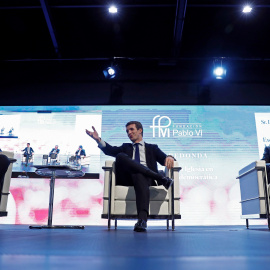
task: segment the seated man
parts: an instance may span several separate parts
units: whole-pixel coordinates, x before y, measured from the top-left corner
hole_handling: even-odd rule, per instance
[[[9,159],[6,155],[0,154],[0,193],[3,191],[2,190],[2,186],[4,181],[5,175],[5,174],[7,171],[10,164],[10,160]],[[0,199],[1,197],[1,193],[0,195]]]
[[[81,144],[78,149],[75,153],[76,160],[78,161],[78,160],[82,158],[80,157],[85,157],[86,155],[86,153]]]
[[[121,147],[112,146],[102,140],[93,126],[93,131],[86,130],[86,133],[98,143],[98,147],[107,155],[116,157],[116,180],[118,185],[134,186],[136,197],[136,202],[138,217],[138,222],[135,224],[134,231],[138,232],[142,232],[146,231],[147,225],[147,220],[149,213],[149,199],[150,195],[149,190],[149,186],[157,185],[154,180],[156,180],[158,184],[162,184],[167,190],[174,181],[158,172],[157,163],[158,162],[170,169],[174,166],[174,159],[172,156],[168,156],[163,152],[160,149],[157,145],[144,142],[143,137],[143,128],[141,123],[136,121],[131,121],[126,124],[126,131],[128,136],[132,143],[124,143]]]
[[[27,143],[27,147],[22,150],[24,152],[23,154],[26,159],[26,164],[28,164],[28,162],[32,157],[32,156],[34,153],[34,151],[32,147],[30,147],[30,143]]]
[[[54,145],[56,146],[50,151],[49,156],[50,158],[52,154],[56,154],[56,159],[58,155],[60,151],[60,149],[58,147],[58,145]]]
[[[265,146],[264,152],[263,155],[262,160],[265,160],[266,163],[270,163],[270,146]],[[266,165],[267,174],[268,184],[270,183],[270,166],[268,165]]]

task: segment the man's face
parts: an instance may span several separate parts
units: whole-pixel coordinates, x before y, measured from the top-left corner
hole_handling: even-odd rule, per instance
[[[27,143],[27,147],[30,147],[30,144]]]
[[[58,146],[55,146],[55,149],[58,149]]]
[[[142,129],[137,129],[135,124],[132,124],[128,126],[127,125],[126,130],[127,134],[130,140],[134,143],[140,142],[142,139]]]

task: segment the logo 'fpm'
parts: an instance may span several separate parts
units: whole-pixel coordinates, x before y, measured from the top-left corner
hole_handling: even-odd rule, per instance
[[[153,121],[152,126],[149,127],[153,129],[153,137],[156,137],[156,129],[158,133],[158,137],[170,137],[170,128],[169,128],[171,124],[171,120],[168,116],[164,116],[156,115],[153,119]],[[157,126],[156,124],[157,121]]]

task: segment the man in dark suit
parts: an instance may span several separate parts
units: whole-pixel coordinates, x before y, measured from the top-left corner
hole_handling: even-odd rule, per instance
[[[51,154],[56,154],[56,158],[57,157],[60,151],[60,148],[59,150],[58,145],[55,145],[55,148],[52,149],[49,154],[49,157],[51,157]]]
[[[4,180],[4,179],[6,172],[7,171],[10,164],[10,160],[6,155],[0,154],[0,194],[2,191],[2,187]],[[0,201],[1,199],[1,193],[0,195]]]
[[[26,147],[21,151],[25,152],[23,154],[26,159],[26,164],[28,164],[29,159],[31,159],[34,152],[33,148],[31,146],[30,148],[30,143],[27,143],[27,147]]]
[[[147,219],[149,211],[149,186],[156,185],[155,180],[160,184],[164,185],[167,190],[173,182],[173,180],[163,175],[158,172],[157,163],[158,161],[161,165],[165,165],[169,169],[174,166],[174,159],[172,156],[168,156],[163,152],[159,148],[157,145],[145,143],[143,139],[143,128],[141,123],[137,121],[131,121],[126,124],[126,131],[128,136],[132,143],[123,143],[120,147],[112,146],[100,138],[94,127],[93,128],[93,132],[86,129],[86,133],[98,143],[98,147],[107,155],[116,157],[116,184],[130,186],[134,186],[136,197],[136,202],[138,217],[138,222],[135,224],[134,231],[141,232],[146,231],[147,223]]]
[[[270,146],[265,146],[264,152],[263,155],[262,160],[265,160],[266,163],[270,163]],[[268,165],[266,165],[267,175],[268,181],[268,185],[270,182],[270,166]]]
[[[80,145],[78,149],[75,153],[76,160],[77,160],[81,159],[82,155],[84,158],[86,155],[86,154],[85,150],[84,150],[82,145]]]
[[[270,146],[265,146],[265,147],[262,160],[265,160],[267,162],[265,163],[270,163]]]

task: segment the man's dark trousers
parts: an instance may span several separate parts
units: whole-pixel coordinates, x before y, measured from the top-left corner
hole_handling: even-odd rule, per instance
[[[126,154],[121,153],[116,156],[116,167],[122,170],[116,170],[122,174],[116,176],[116,184],[128,186],[134,186],[136,197],[136,204],[137,208],[138,218],[147,221],[147,217],[149,213],[149,205],[150,195],[149,186],[156,185],[153,179],[158,177],[157,173],[153,172],[146,167],[140,164],[133,160]],[[117,179],[121,179],[121,183],[118,182]]]

